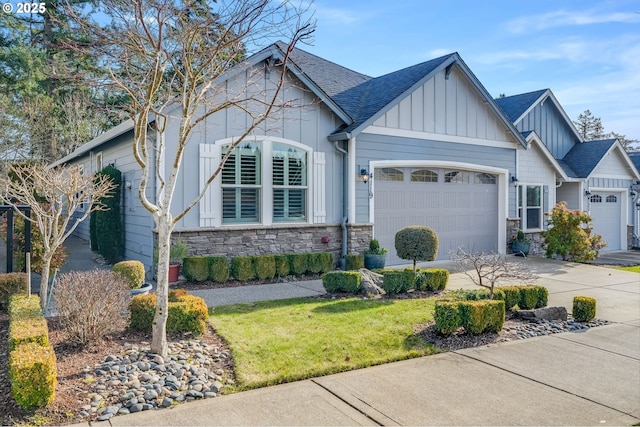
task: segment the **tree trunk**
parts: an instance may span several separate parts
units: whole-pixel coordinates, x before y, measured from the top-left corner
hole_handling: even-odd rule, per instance
[[[152,335],[151,351],[156,354],[166,356],[168,352],[168,348],[166,332],[166,327],[168,315],[168,286],[169,262],[170,240],[171,233],[167,224],[160,224],[162,218],[157,225],[158,231],[158,261],[157,268],[156,311],[153,324]]]
[[[40,293],[41,303],[41,307],[45,316],[49,313],[46,313],[46,308],[48,297],[49,290],[48,286],[49,284],[50,272],[51,260],[53,255],[46,252],[43,255],[43,263],[41,275]]]

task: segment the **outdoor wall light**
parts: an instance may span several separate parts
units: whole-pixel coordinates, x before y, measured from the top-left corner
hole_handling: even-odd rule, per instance
[[[511,182],[513,183],[514,187],[517,187],[518,185],[518,181],[519,181],[517,177],[513,175],[511,177]]]
[[[585,196],[589,196],[591,195],[591,191],[587,189],[586,191],[585,189]]]
[[[362,180],[365,184],[369,182],[370,176],[369,172],[364,168],[361,168],[360,171],[360,175],[359,175],[361,182]]]

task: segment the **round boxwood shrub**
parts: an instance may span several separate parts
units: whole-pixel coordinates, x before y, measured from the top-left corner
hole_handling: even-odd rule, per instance
[[[255,273],[257,279],[263,280],[267,279],[271,279],[275,276],[276,272],[275,260],[274,256],[270,255],[257,255],[252,257],[253,266]]]
[[[209,279],[217,283],[223,283],[227,281],[229,277],[229,262],[225,256],[209,256]]]
[[[435,231],[429,227],[425,226],[407,226],[398,231],[395,236],[395,248],[397,253],[400,258],[413,261],[414,272],[415,271],[417,261],[431,261],[435,260],[438,252],[439,240]]]
[[[575,321],[582,322],[586,322],[590,321],[595,318],[596,310],[596,299],[591,297],[583,296],[575,296],[573,299],[573,306],[572,315]]]
[[[128,260],[116,263],[113,267],[112,271],[120,274],[125,277],[129,284],[130,289],[135,289],[139,288],[144,284],[145,276],[145,271],[144,266],[141,261],[133,260]]]
[[[237,256],[232,258],[231,263],[231,273],[234,278],[239,281],[245,281],[250,280],[255,278],[255,271],[253,266],[252,257],[248,256]]]
[[[182,263],[182,271],[185,277],[188,281],[192,281],[199,282],[207,280],[209,273],[209,262],[208,257],[202,256],[188,256],[183,259]]]

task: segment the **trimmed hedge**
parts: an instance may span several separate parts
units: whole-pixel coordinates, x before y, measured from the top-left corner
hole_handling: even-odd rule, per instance
[[[287,254],[287,258],[289,262],[289,270],[290,274],[295,275],[301,275],[307,273],[308,253],[299,253],[297,254]]]
[[[253,268],[255,273],[255,277],[260,280],[271,279],[275,277],[276,272],[275,259],[273,255],[257,255],[252,257]]]
[[[229,262],[225,256],[211,256],[207,257],[209,261],[208,278],[214,282],[218,283],[222,283],[226,282],[229,278],[230,273],[229,268]]]
[[[520,286],[505,286],[498,288],[504,293],[505,309],[510,310],[518,304],[520,296]]]
[[[364,254],[347,254],[345,258],[345,269],[350,271],[354,270],[358,270],[364,268]]]
[[[51,346],[42,346],[34,342],[19,344],[9,355],[9,373],[12,389],[13,399],[23,408],[45,407],[54,400],[57,381],[56,373],[56,356]]]
[[[573,299],[572,315],[575,321],[582,322],[586,322],[590,321],[594,319],[596,314],[596,299],[591,297],[583,296],[575,296]]]
[[[111,270],[121,275],[126,278],[129,283],[130,289],[135,289],[139,288],[144,284],[145,276],[145,269],[143,263],[137,260],[127,260],[116,263]]]
[[[275,264],[276,268],[276,276],[281,277],[285,277],[289,275],[290,271],[289,260],[287,254],[281,254],[279,255],[274,255]]]
[[[433,268],[426,269],[421,269],[417,271],[414,284],[416,289],[422,291],[439,291],[445,289],[449,279],[449,271],[445,269]]]
[[[250,280],[255,278],[255,271],[253,265],[252,258],[249,256],[237,256],[232,258],[231,263],[231,274],[236,280],[241,281],[245,281]]]
[[[199,282],[207,280],[209,278],[210,272],[209,264],[210,262],[209,257],[203,256],[188,256],[183,259],[182,264],[182,272],[184,276],[188,281],[192,281]],[[226,257],[225,260],[226,263]]]
[[[356,293],[360,291],[362,279],[362,273],[355,271],[331,271],[333,272],[328,272],[322,275],[322,280],[325,290],[330,293],[337,292],[343,292]]]
[[[25,343],[34,343],[46,347],[50,345],[48,335],[48,330],[47,321],[42,317],[34,317],[36,318],[31,318],[11,320],[9,328],[9,351],[13,351],[18,346]]]
[[[40,297],[36,295],[27,296],[26,294],[16,294],[11,297],[8,310],[11,321],[15,321],[34,318],[41,318],[43,315],[40,305]]]
[[[386,293],[391,294],[395,294],[405,292],[411,288],[413,272],[411,271],[409,275],[404,271],[387,271],[383,273],[383,282],[382,287]]]
[[[526,310],[534,309],[538,306],[539,302],[539,290],[534,286],[521,286],[520,289],[520,294],[518,304],[519,308]]]
[[[114,189],[110,191],[109,197],[101,198],[99,202],[107,207],[103,210],[98,210],[91,213],[90,224],[90,236],[92,249],[100,254],[110,263],[115,263],[121,259],[124,252],[124,227],[123,216],[120,210],[122,194],[122,174],[118,169],[108,166],[96,173],[96,179],[102,176],[110,179],[115,185]]]
[[[2,273],[0,276],[0,308],[7,309],[8,311],[9,299],[15,294],[22,293],[26,294],[28,292],[27,273]]]
[[[458,303],[451,301],[436,301],[435,306],[435,322],[437,330],[442,334],[449,335],[457,331],[461,324],[461,319],[460,319]]]
[[[479,301],[464,301],[459,303],[459,313],[461,324],[468,333],[475,335],[485,332],[497,332],[501,330],[505,319],[505,305],[503,300],[481,300]]]
[[[326,252],[312,252],[308,254],[308,262],[307,271],[315,274],[320,273],[324,273],[333,270],[333,254]]]
[[[167,325],[167,332],[171,333],[176,332],[190,332],[200,336],[206,329],[206,321],[208,317],[208,309],[203,299],[189,294],[184,289],[179,289],[174,291],[169,292],[169,303]],[[151,332],[155,314],[156,298],[156,294],[147,294],[133,297],[130,303],[130,324],[131,329],[147,332]]]

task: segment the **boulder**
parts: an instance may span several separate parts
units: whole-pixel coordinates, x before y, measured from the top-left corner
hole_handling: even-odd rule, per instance
[[[520,318],[531,321],[542,320],[558,320],[567,321],[567,311],[565,307],[545,307],[532,310],[518,310],[516,313]]]
[[[375,273],[363,268],[358,271],[362,274],[361,290],[364,294],[378,296],[386,294],[386,292],[382,289],[383,277],[382,275]]]

